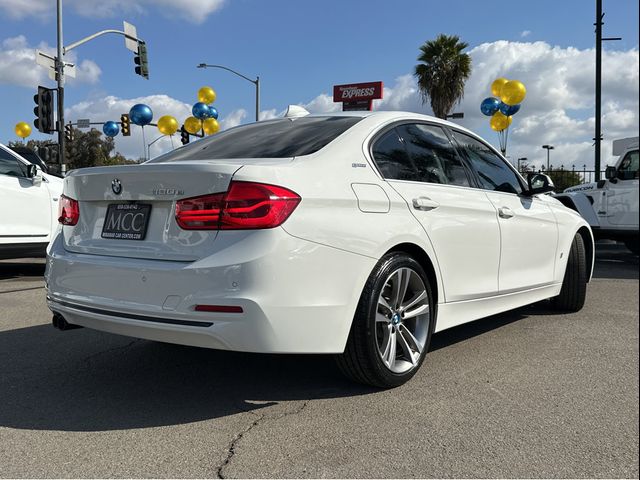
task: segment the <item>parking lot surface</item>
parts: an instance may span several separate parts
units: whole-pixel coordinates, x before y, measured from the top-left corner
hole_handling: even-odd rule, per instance
[[[411,382],[397,389],[384,391],[358,386],[343,379],[330,357],[253,355],[206,350],[133,339],[85,329],[60,332],[50,325],[51,315],[45,304],[42,260],[0,261],[0,477],[621,477],[638,478],[638,258],[615,244],[600,244],[598,248],[596,269],[584,309],[577,314],[557,315],[541,303],[436,334],[424,365]]]

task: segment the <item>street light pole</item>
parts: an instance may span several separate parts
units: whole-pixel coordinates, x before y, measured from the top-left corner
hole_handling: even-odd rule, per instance
[[[254,80],[234,70],[224,66],[220,65],[216,65],[201,63],[196,68],[217,68],[225,70],[230,72],[254,84],[256,89],[255,96],[255,118],[256,122],[259,121],[260,105],[260,78],[258,75],[255,80]]]
[[[547,161],[546,170],[549,171],[550,164],[549,162],[550,156],[549,151],[555,148],[551,145],[544,145],[541,147],[547,150]]]
[[[602,38],[602,30],[604,13],[602,11],[602,0],[596,0],[596,18],[595,27],[596,43],[595,54],[596,58],[595,69],[595,132],[594,140],[595,152],[595,158],[594,165],[596,182],[600,180],[601,157],[601,143],[602,139],[601,124],[601,89],[602,51],[602,41],[610,41],[621,40],[621,37],[616,37]]]
[[[57,120],[58,142],[60,171],[63,176],[66,172],[65,151],[64,118],[64,68],[63,45],[62,12],[62,0],[57,0],[57,56],[55,60],[55,68],[57,83]]]

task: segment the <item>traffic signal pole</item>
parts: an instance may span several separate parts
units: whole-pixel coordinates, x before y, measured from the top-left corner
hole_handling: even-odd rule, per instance
[[[55,63],[57,83],[57,124],[60,170],[60,172],[63,176],[66,172],[65,149],[64,109],[64,67],[63,44],[62,15],[62,0],[57,0],[57,55]]]
[[[57,118],[56,129],[58,133],[59,156],[61,173],[66,173],[65,150],[64,99],[64,54],[69,51],[97,37],[107,34],[113,33],[122,35],[127,39],[137,42],[139,50],[141,44],[143,45],[144,57],[144,65],[139,66],[143,69],[142,77],[149,79],[148,70],[148,66],[146,63],[146,46],[144,41],[124,31],[116,30],[103,30],[69,45],[65,48],[63,42],[62,17],[62,0],[56,0],[57,6],[57,55],[55,59],[55,70],[57,82]]]

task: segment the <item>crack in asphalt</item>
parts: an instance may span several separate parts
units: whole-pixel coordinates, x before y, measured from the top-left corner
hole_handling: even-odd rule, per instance
[[[232,459],[236,454],[236,449],[241,440],[253,429],[264,422],[265,418],[268,421],[278,421],[286,417],[300,414],[309,404],[310,400],[305,400],[301,407],[292,412],[285,413],[277,416],[269,418],[266,414],[259,415],[254,412],[247,412],[259,417],[242,431],[234,436],[233,440],[230,442],[225,460],[216,468],[216,478],[225,479],[224,471],[229,465]]]
[[[142,339],[135,339],[130,342],[124,345],[117,346],[109,349],[93,353],[89,355],[82,360],[85,362],[89,362],[93,359],[104,354],[110,353],[114,351],[127,349],[136,343],[142,341]]]

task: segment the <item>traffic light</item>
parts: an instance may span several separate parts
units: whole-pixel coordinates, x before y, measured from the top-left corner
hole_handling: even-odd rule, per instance
[[[34,109],[34,113],[36,117],[34,121],[34,125],[40,132],[50,134],[55,131],[54,122],[54,117],[53,90],[40,86],[38,88],[38,93],[34,97],[34,101],[37,105]]]
[[[147,53],[147,48],[145,42],[138,42],[138,50],[134,58],[134,62],[136,65],[135,69],[135,73],[149,80],[148,62]]]
[[[71,123],[65,125],[65,138],[67,142],[72,142],[74,139],[74,132],[73,127]]]
[[[122,136],[129,136],[131,135],[130,124],[130,119],[128,114],[122,114],[121,117],[121,132]]]
[[[186,130],[184,126],[182,126],[181,129],[181,141],[183,145],[185,145],[189,143],[190,139],[189,134]]]

